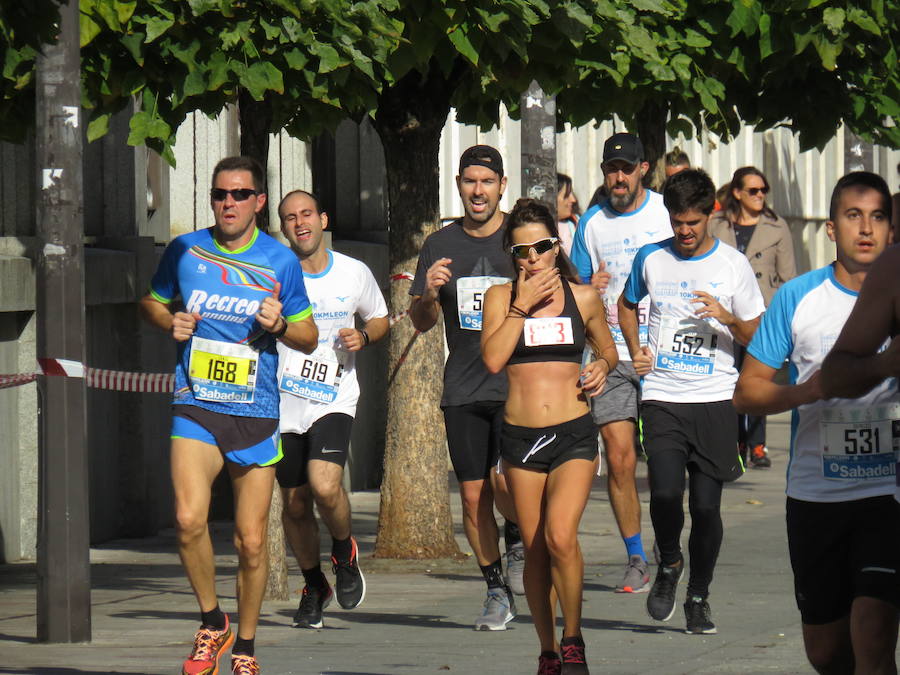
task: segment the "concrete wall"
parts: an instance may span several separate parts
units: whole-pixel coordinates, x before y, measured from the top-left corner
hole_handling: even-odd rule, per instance
[[[169,241],[167,204],[160,204],[159,195],[167,190],[168,176],[159,174],[158,164],[145,149],[127,147],[128,119],[122,115],[112,123],[110,134],[85,148],[84,163],[86,249],[84,264],[87,326],[85,340],[87,364],[94,367],[147,372],[171,372],[175,350],[165,336],[141,324],[135,303],[144,293],[160,252],[154,241]],[[169,425],[169,394],[129,394],[88,389],[87,398],[91,539],[94,543],[114,537],[149,535],[171,522],[171,493],[168,477],[168,444],[163,430]],[[34,205],[36,176],[33,146],[0,146],[0,373],[29,373],[36,368],[34,296]],[[41,382],[0,390],[0,462],[5,469],[0,475],[0,562],[34,558],[37,538],[38,482],[38,420]]]

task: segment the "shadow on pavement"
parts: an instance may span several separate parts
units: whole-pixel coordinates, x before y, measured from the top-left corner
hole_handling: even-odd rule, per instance
[[[458,629],[462,628],[471,630],[472,624],[463,624],[448,620],[444,616],[436,615],[396,614],[377,612],[361,612],[355,610],[351,612],[329,615],[334,618],[351,623],[370,624],[380,624],[411,627],[448,628]],[[279,614],[289,618],[293,616],[294,610],[290,609],[279,612]]]

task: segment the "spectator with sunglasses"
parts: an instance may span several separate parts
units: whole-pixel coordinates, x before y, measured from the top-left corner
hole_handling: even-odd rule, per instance
[[[791,232],[786,222],[767,205],[766,196],[770,190],[769,182],[759,169],[748,165],[735,171],[722,210],[714,213],[709,222],[709,231],[715,237],[736,248],[748,258],[767,307],[775,293],[783,284],[796,276],[796,269]],[[742,457],[754,468],[769,468],[771,463],[766,446],[765,416],[739,415],[739,445]],[[735,354],[736,366],[740,369],[746,349],[739,347]]]
[[[518,272],[514,282],[492,286],[486,293],[480,352],[489,373],[507,372],[510,391],[504,407],[500,449],[504,473],[511,491],[525,548],[525,591],[540,644],[539,675],[588,675],[584,642],[581,635],[581,611],[584,565],[577,537],[578,527],[590,492],[598,461],[597,428],[591,415],[589,400],[603,390],[607,376],[619,360],[600,297],[589,285],[579,285],[574,271],[559,243],[557,223],[545,204],[531,199],[520,199],[510,214],[503,242]],[[557,593],[564,623],[561,642],[556,643],[552,589]],[[582,368],[585,344],[592,346],[593,358]]]

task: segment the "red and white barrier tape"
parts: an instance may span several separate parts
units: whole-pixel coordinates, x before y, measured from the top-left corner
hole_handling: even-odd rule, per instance
[[[0,374],[0,389],[23,385],[34,381],[39,375],[84,378],[88,387],[106,390],[145,393],[171,393],[174,389],[174,373],[144,373],[120,371],[86,367],[81,362],[65,359],[39,359],[40,371],[22,374]]]

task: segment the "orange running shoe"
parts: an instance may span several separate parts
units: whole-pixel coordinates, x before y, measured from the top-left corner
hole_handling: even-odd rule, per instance
[[[771,467],[771,461],[769,457],[765,446],[760,444],[753,447],[751,451],[750,461],[752,467],[756,469],[769,468]]]
[[[258,663],[255,657],[242,654],[232,654],[232,671],[233,675],[260,675],[261,671]]]
[[[183,664],[182,675],[218,675],[219,671],[218,663],[222,653],[232,646],[235,638],[226,614],[225,628],[220,631],[201,626],[195,634],[192,651],[189,657]]]

